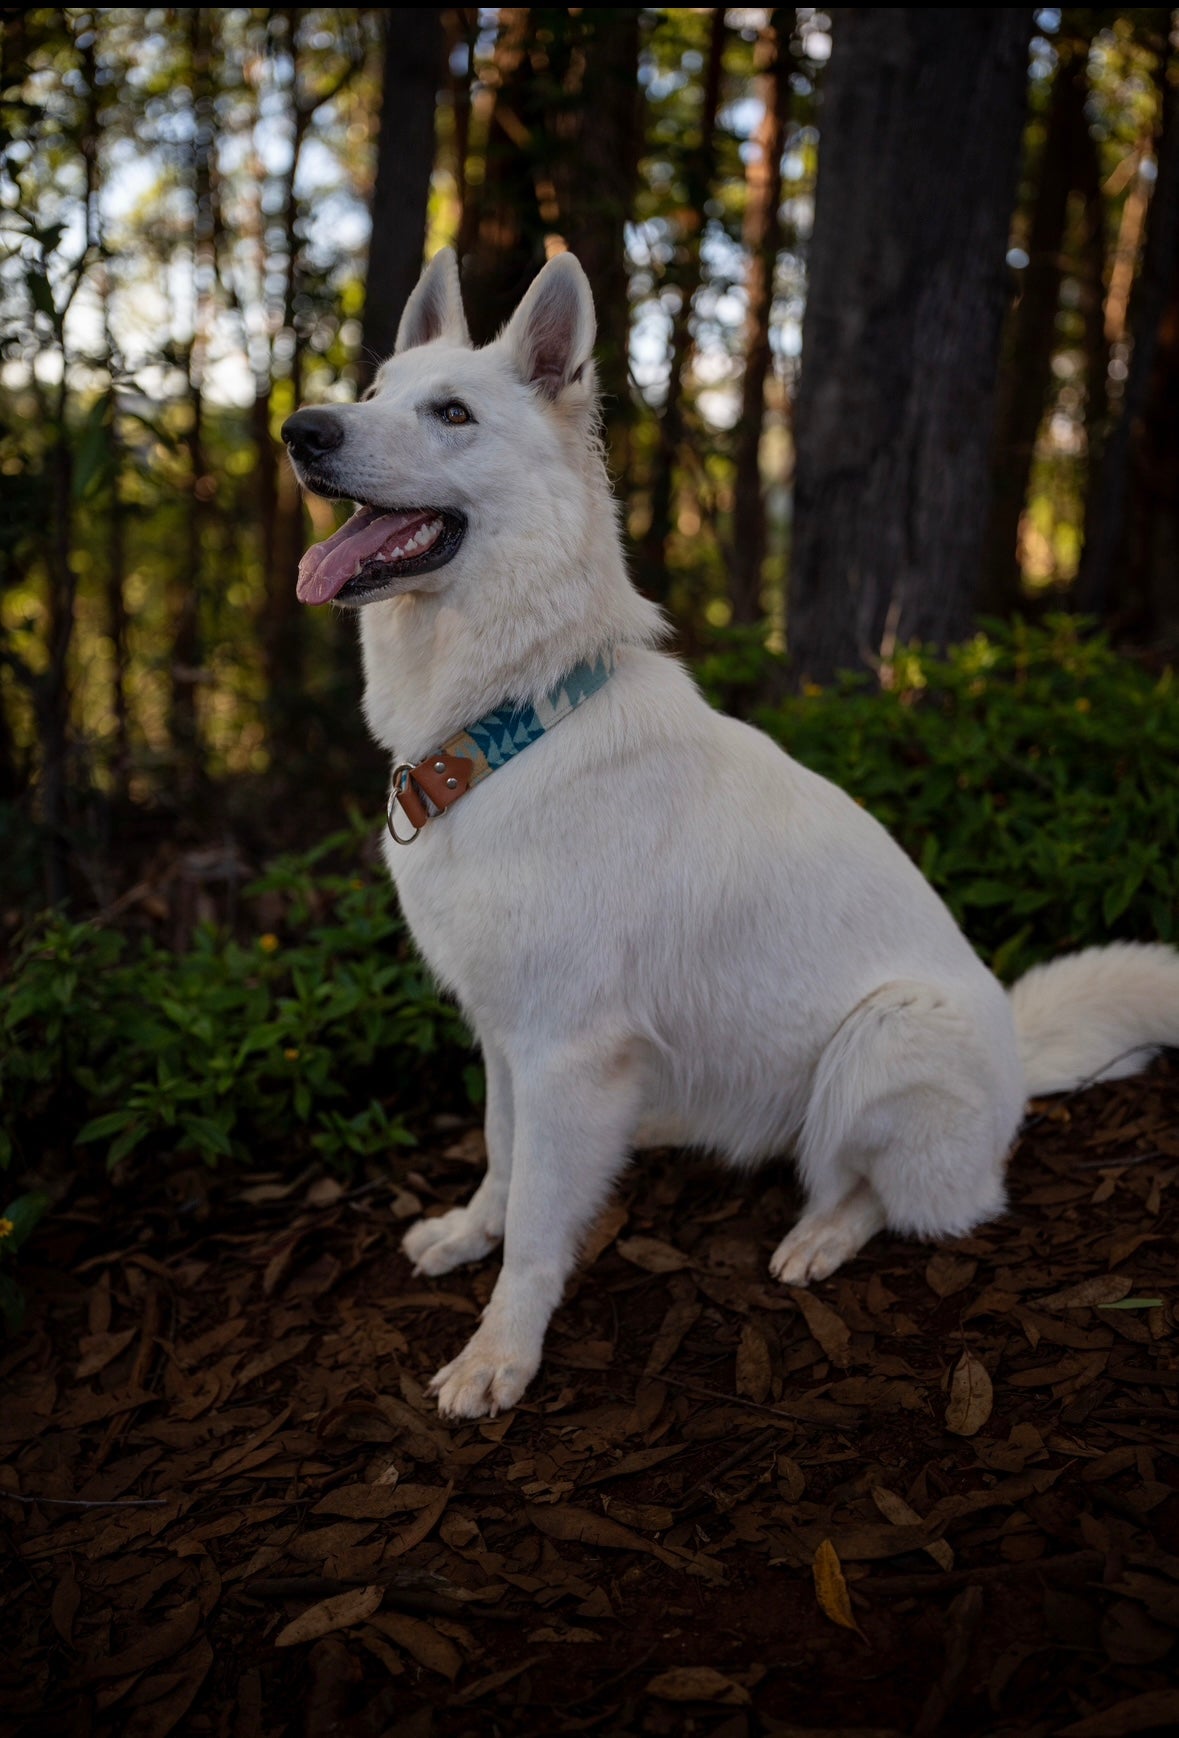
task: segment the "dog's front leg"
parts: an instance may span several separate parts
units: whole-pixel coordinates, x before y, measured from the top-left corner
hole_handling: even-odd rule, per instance
[[[470,1418],[496,1414],[516,1404],[539,1366],[545,1332],[576,1261],[581,1241],[624,1163],[638,1116],[642,1084],[640,1059],[623,1045],[573,1049],[516,1063],[512,1072],[514,1140],[502,1270],[478,1330],[458,1357],[438,1372],[431,1384],[443,1416]]]
[[[438,1277],[463,1264],[482,1261],[503,1238],[512,1164],[513,1118],[511,1074],[505,1054],[494,1042],[483,1040],[486,1085],[485,1135],[489,1168],[468,1205],[451,1209],[436,1217],[419,1220],[407,1231],[402,1244],[416,1271]]]

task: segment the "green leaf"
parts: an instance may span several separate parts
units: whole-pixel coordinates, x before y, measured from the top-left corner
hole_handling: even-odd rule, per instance
[[[49,1205],[49,1196],[38,1192],[30,1192],[15,1199],[0,1216],[9,1221],[14,1228],[0,1244],[0,1252],[17,1252],[44,1215]]]
[[[89,1121],[78,1132],[75,1138],[80,1145],[102,1139],[119,1132],[136,1119],[133,1112],[124,1108],[117,1111],[107,1113]]]
[[[1161,1307],[1165,1300],[1158,1297],[1128,1297],[1117,1302],[1100,1304],[1096,1307],[1107,1310],[1123,1310],[1146,1309]]]

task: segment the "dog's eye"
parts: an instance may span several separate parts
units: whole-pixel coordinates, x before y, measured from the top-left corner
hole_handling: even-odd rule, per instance
[[[467,425],[474,421],[472,414],[468,407],[458,400],[451,400],[439,406],[437,413],[442,421],[449,426],[456,427]]]

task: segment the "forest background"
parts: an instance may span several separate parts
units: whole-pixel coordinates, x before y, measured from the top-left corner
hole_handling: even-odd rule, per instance
[[[1168,664],[1179,630],[1179,131],[1176,15],[1165,9],[32,9],[4,13],[0,43],[0,857],[0,934],[16,987],[6,1014],[9,1148],[27,1161],[62,1119],[120,1159],[153,1134],[214,1157],[291,1131],[335,1157],[381,1149],[413,1093],[374,1073],[382,1047],[437,1054],[459,1030],[410,962],[390,893],[368,872],[387,770],[363,731],[353,620],[295,602],[297,560],[347,509],[298,494],[277,433],[297,403],[352,401],[387,351],[424,255],[457,247],[475,341],[492,336],[547,255],[575,250],[595,287],[606,433],[633,575],[662,604],[711,698],[762,723],[808,763],[837,778],[899,834],[998,971],[1107,935],[1174,938],[1179,890],[1179,708]]]

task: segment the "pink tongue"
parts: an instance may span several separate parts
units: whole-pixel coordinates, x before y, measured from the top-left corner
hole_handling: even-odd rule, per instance
[[[345,525],[329,538],[309,548],[300,561],[297,589],[298,600],[314,606],[333,599],[366,561],[379,555],[387,545],[395,546],[433,517],[427,512],[382,512],[370,507],[359,508]]]

